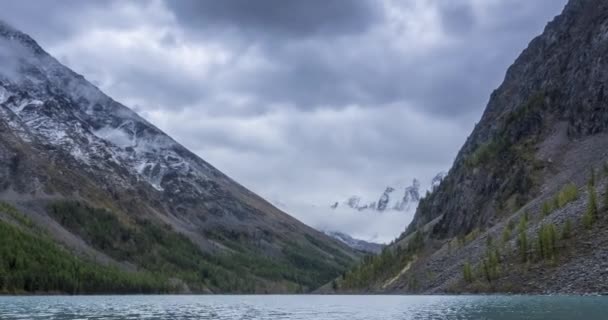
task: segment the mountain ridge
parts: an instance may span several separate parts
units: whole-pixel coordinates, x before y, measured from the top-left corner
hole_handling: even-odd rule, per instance
[[[354,195],[342,202],[337,201],[330,205],[330,209],[336,209],[345,206],[360,211],[370,210],[380,212],[393,210],[394,211],[410,211],[410,209],[415,209],[422,196],[421,183],[417,178],[414,178],[411,184],[403,186],[398,186],[394,184],[388,185],[376,201],[364,200],[362,196]],[[429,189],[426,191],[431,191],[438,187],[441,182],[444,178],[446,174],[445,172],[438,172],[431,180]]]
[[[608,291],[605,252],[602,248],[608,243],[606,212],[608,191],[608,154],[602,151],[608,147],[606,100],[604,90],[608,77],[608,66],[603,58],[608,51],[608,2],[596,0],[570,0],[562,13],[547,25],[542,35],[536,37],[509,68],[502,84],[492,94],[482,117],[458,154],[447,176],[432,193],[420,201],[414,219],[402,235],[379,256],[356,267],[337,285],[342,292],[457,293],[469,292],[534,293],[600,293]]]
[[[33,222],[51,241],[85,259],[100,257],[121,270],[139,270],[167,275],[174,272],[190,279],[179,279],[182,288],[198,292],[290,292],[311,290],[332,274],[339,274],[359,256],[346,246],[299,222],[222,173],[129,109],[104,94],[96,87],[49,55],[30,37],[0,22],[0,56],[5,62],[0,69],[0,151],[0,199],[11,209],[0,211],[0,222],[15,226],[26,233],[32,231],[9,216],[9,212],[17,212]],[[94,224],[107,224],[120,233],[118,239],[96,233],[99,226]],[[177,256],[181,249],[188,253],[204,272],[196,275],[197,267]],[[219,283],[218,276],[233,277],[229,284]],[[155,251],[151,256],[135,250],[145,248]],[[182,246],[171,253],[168,246]],[[149,248],[142,240],[153,243]],[[80,218],[73,221],[69,215]]]
[[[385,245],[354,238],[351,236],[345,233],[337,231],[324,231],[324,233],[344,243],[350,247],[356,250],[363,252],[367,254],[377,254],[381,252]]]

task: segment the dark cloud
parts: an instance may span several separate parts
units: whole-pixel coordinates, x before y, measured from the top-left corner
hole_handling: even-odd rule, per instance
[[[381,11],[377,4],[370,0],[347,1],[339,0],[267,0],[261,1],[239,0],[205,1],[193,0],[184,0],[180,1],[166,1],[167,6],[174,12],[179,22],[189,27],[203,30],[221,28],[229,28],[247,34],[253,32],[267,36],[296,37],[323,36],[341,34],[350,34],[363,32],[380,19]]]
[[[448,169],[456,153],[480,116],[492,90],[500,84],[507,68],[528,43],[563,6],[567,0],[259,0],[234,0],[64,1],[0,0],[0,17],[31,35],[60,60],[98,85],[117,100],[136,108],[141,114],[229,175],[267,198],[294,205],[289,212],[312,224],[327,225],[347,224],[346,229],[364,235],[367,223],[328,216],[322,206],[355,194],[373,198],[393,181],[418,178],[427,183],[435,173]],[[393,235],[401,222],[378,219],[374,226]],[[318,210],[310,211],[310,204],[319,204]]]
[[[47,1],[25,0],[16,1],[8,0],[0,0],[0,19],[24,31],[45,43],[51,43],[63,40],[77,32],[79,28],[86,27],[80,24],[79,15],[86,15],[87,12],[100,8],[106,7],[112,2],[108,0],[87,1],[73,0]]]
[[[440,15],[442,27],[446,32],[451,34],[456,33],[456,34],[469,32],[473,29],[476,22],[472,4],[469,2],[449,0],[445,0],[439,3],[438,10]]]
[[[425,112],[439,116],[452,117],[477,113],[484,108],[489,92],[499,84],[507,67],[535,34],[540,32],[547,19],[537,19],[540,12],[558,13],[564,1],[543,0],[536,2],[509,0],[495,2],[476,12],[473,2],[464,0],[453,1],[439,0],[428,2],[438,13],[440,27],[448,44],[438,43],[433,50],[413,59],[410,51],[417,51],[416,39],[400,40],[397,30],[386,30],[394,34],[369,33],[368,27],[373,23],[380,24],[378,11],[383,10],[382,2],[352,1],[268,1],[254,2],[244,1],[174,1],[166,3],[176,14],[178,21],[196,29],[219,28],[232,30],[243,36],[230,44],[240,49],[252,43],[260,49],[260,54],[272,62],[273,67],[265,70],[248,70],[228,76],[224,87],[251,94],[265,103],[258,105],[264,109],[273,104],[289,104],[305,110],[320,108],[341,108],[353,104],[370,107],[401,102],[409,102]],[[416,10],[416,1],[393,1],[394,5],[404,10]],[[410,50],[407,43],[400,44],[406,49],[397,50],[391,41],[412,41]],[[250,38],[251,29],[265,36]],[[344,27],[353,24],[359,29]]]

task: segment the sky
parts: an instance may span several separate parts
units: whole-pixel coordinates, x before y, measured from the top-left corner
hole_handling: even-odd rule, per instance
[[[404,230],[412,215],[357,215],[328,211],[329,205],[355,195],[377,199],[387,185],[402,184],[417,177],[426,187],[435,174],[449,169],[455,156],[482,113],[493,89],[499,86],[509,65],[565,4],[566,0],[207,0],[79,1],[1,0],[0,18],[32,36],[52,55],[102,89],[107,94],[131,108],[223,172],[306,223],[319,228],[338,229],[362,238],[387,241]]]

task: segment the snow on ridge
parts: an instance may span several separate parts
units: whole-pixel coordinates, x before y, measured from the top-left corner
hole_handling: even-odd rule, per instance
[[[39,106],[40,106],[44,103],[42,101],[34,99],[35,100],[25,100],[14,109],[14,111],[18,114],[26,107],[30,105]]]
[[[8,91],[2,86],[0,86],[0,104],[1,104],[5,102],[9,99],[10,95]]]
[[[29,140],[34,137],[44,144],[56,146],[77,161],[86,165],[113,171],[116,167],[106,162],[113,162],[145,181],[161,192],[164,177],[169,173],[175,173],[187,183],[195,184],[201,179],[208,180],[212,168],[198,158],[192,157],[174,140],[128,108],[110,98],[83,77],[75,73],[35,46],[26,38],[14,40],[13,33],[3,35],[0,29],[0,57],[7,57],[0,67],[0,103],[7,107],[4,112],[13,117],[9,125],[23,138]],[[56,102],[46,107],[45,102]],[[7,103],[10,97],[16,98]],[[23,35],[15,33],[19,38]]]

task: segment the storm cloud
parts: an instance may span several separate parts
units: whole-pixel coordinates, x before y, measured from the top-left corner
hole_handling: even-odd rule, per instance
[[[291,1],[277,0],[254,1],[242,0],[208,1],[186,0],[184,1],[166,1],[167,5],[175,14],[179,22],[183,25],[194,29],[220,31],[230,30],[250,36],[255,33],[260,37],[281,37],[292,38],[357,34],[364,32],[376,22],[380,21],[382,10],[371,0],[350,1],[330,0]]]
[[[359,237],[389,240],[407,225],[412,216],[370,217],[375,223],[334,215],[325,208],[354,194],[370,198],[379,196],[388,184],[419,178],[425,187],[437,172],[448,170],[457,152],[480,117],[491,92],[500,84],[508,66],[564,5],[567,0],[333,0],[115,1],[18,1],[0,0],[0,18],[34,37],[48,52],[95,84],[112,97],[130,107],[227,174],[305,222],[315,226],[347,232]]]

